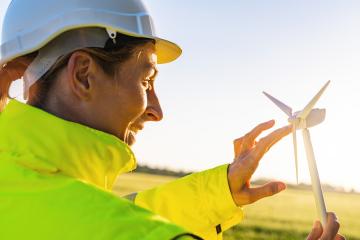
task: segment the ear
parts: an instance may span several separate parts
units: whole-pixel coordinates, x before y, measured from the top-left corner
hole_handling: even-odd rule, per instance
[[[95,86],[94,82],[96,74],[97,69],[97,65],[92,57],[88,53],[81,51],[75,51],[71,56],[68,62],[67,69],[67,78],[69,85],[70,89],[76,97],[81,100],[88,101],[94,96]]]

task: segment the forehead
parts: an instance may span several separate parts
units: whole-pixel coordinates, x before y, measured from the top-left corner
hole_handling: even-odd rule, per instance
[[[155,50],[155,46],[152,44],[147,44],[143,46],[137,48],[134,55],[135,55],[136,61],[141,67],[148,69],[156,69],[157,63],[157,56]]]

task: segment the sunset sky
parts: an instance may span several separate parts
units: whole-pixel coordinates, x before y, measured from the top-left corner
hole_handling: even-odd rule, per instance
[[[305,0],[301,1],[291,0],[206,1],[202,0],[194,1],[187,0],[173,1],[146,0],[147,5],[153,16],[158,35],[177,43],[183,48],[183,54],[180,59],[170,64],[159,66],[160,72],[155,84],[164,112],[164,120],[160,122],[147,124],[143,132],[138,135],[138,140],[134,148],[139,163],[152,166],[186,170],[200,170],[231,162],[233,158],[232,140],[245,134],[260,122],[275,119],[277,128],[287,124],[287,117],[263,95],[261,91],[266,91],[291,106],[294,111],[301,110],[327,80],[332,81],[316,107],[327,109],[327,116],[322,124],[310,129],[320,176],[322,182],[360,190],[360,38],[360,0]],[[295,172],[291,138],[288,137],[273,147],[263,159],[254,177],[272,178],[295,183]],[[309,183],[310,179],[303,147],[301,132],[298,132],[300,175],[300,182]],[[10,0],[0,0],[0,18],[2,19]],[[14,88],[13,95],[22,96],[20,85]]]

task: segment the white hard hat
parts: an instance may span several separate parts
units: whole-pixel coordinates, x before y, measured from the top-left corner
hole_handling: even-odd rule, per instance
[[[173,61],[181,55],[181,48],[174,43],[157,37],[154,28],[151,17],[141,0],[30,0],[12,0],[8,8],[4,19],[1,43],[1,52],[0,67],[17,57],[25,55],[32,52],[40,50],[49,43],[54,46],[53,50],[49,49],[43,52],[39,51],[38,55],[43,55],[43,59],[39,58],[34,61],[27,71],[28,75],[34,75],[28,72],[34,69],[39,72],[35,75],[39,75],[46,72],[60,55],[70,51],[85,47],[104,47],[106,42],[110,38],[115,39],[117,32],[130,36],[154,39],[158,63],[167,63]],[[72,41],[60,40],[66,31],[69,36],[74,38]],[[38,79],[33,79],[28,82],[28,86]],[[82,40],[92,35],[91,39]],[[80,29],[88,29],[81,33]],[[58,44],[52,43],[56,40]],[[101,33],[98,29],[102,29]],[[49,62],[49,54],[51,59]]]

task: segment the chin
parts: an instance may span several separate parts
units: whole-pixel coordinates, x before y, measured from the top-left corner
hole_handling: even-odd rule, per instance
[[[129,131],[128,135],[126,136],[125,143],[126,143],[130,146],[132,146],[136,141],[136,136],[134,135],[136,135],[133,131]]]

